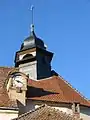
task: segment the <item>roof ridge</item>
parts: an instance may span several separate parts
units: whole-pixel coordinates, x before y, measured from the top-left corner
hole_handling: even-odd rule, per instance
[[[14,68],[14,66],[0,66],[0,68]]]
[[[38,79],[29,78],[29,80],[37,82],[45,81],[49,80],[54,77],[56,76],[51,76],[47,78],[40,79],[36,80]]]
[[[61,76],[60,75],[55,77],[58,77],[56,78],[60,77],[65,83],[69,85],[69,87],[70,87],[74,90],[83,98],[89,103],[89,99],[87,98],[80,92],[74,87],[72,86],[74,85],[72,85],[66,80]]]
[[[19,116],[18,118],[20,118],[29,114],[30,113],[32,113],[36,111],[37,110],[41,109],[41,108],[46,106],[46,104],[44,104],[39,107],[35,109],[29,111]],[[17,120],[17,118],[13,118],[15,119],[11,119],[13,120]]]

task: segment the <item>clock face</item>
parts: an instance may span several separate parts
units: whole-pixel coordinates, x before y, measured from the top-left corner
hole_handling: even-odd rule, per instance
[[[13,76],[12,80],[13,78],[13,87],[19,87],[19,88],[23,87],[23,77],[19,75],[15,76]]]

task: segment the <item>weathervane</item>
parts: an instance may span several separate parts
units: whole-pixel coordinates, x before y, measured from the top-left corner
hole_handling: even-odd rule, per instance
[[[31,32],[35,31],[34,30],[34,14],[33,16],[34,12],[34,7],[35,6],[31,5],[31,9],[30,9],[32,14],[31,17],[32,17],[31,20],[32,18],[31,25]]]

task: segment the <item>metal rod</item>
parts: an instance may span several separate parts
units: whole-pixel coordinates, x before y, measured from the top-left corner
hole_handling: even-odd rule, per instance
[[[32,4],[31,8],[32,14],[32,26],[34,23],[34,6]]]

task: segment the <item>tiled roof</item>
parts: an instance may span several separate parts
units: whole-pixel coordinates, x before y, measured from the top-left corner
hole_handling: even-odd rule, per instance
[[[15,107],[16,109],[17,105],[17,102],[15,101],[11,101],[9,98],[8,94],[6,90],[6,88],[2,87],[0,89],[0,107]]]
[[[16,107],[17,106],[16,101],[11,101],[9,98],[8,94],[4,85],[4,84],[9,72],[14,69],[12,67],[8,68],[10,67],[0,67],[0,107]]]
[[[75,119],[72,115],[64,113],[64,112],[57,110],[49,106],[45,105],[42,106],[32,111],[28,112],[24,114],[23,114],[17,118],[13,119],[14,120],[80,120],[82,119],[76,118]]]
[[[44,101],[62,102],[67,103],[79,102],[82,105],[89,106],[90,108],[90,102],[85,98],[78,92],[69,84],[62,78],[58,76],[54,76],[52,77],[51,77],[47,79],[37,81],[31,80],[28,81],[28,88],[27,95],[27,99],[37,100]]]
[[[9,72],[15,68],[9,67],[0,67],[0,86],[1,88],[4,84]]]

